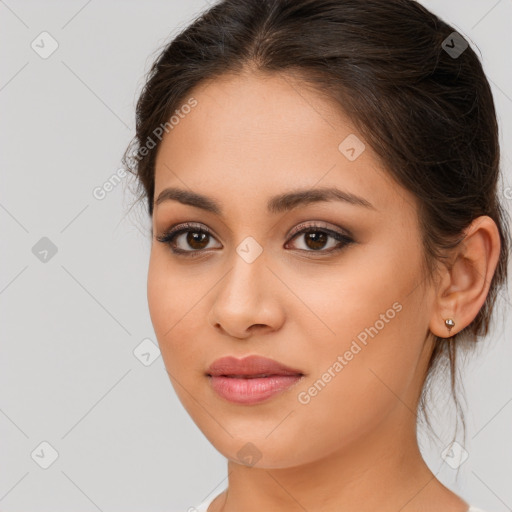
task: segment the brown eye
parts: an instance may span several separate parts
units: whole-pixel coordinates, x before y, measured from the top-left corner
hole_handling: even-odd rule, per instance
[[[324,232],[316,231],[314,232],[310,232],[304,233],[305,238],[304,239],[306,246],[309,248],[316,250],[324,248],[330,236]]]
[[[213,236],[207,228],[203,227],[197,227],[193,225],[180,225],[157,237],[156,238],[158,241],[169,245],[172,251],[179,254],[200,252],[201,251],[208,248],[209,242],[214,239]]]
[[[202,232],[187,231],[185,239],[187,244],[194,249],[198,250],[206,248],[209,237],[209,234]]]
[[[303,247],[294,247],[300,250],[308,252],[314,252],[327,253],[339,250],[343,248],[348,244],[353,243],[353,239],[346,234],[325,228],[312,225],[310,225],[293,235],[292,240],[303,240]]]
[[[178,255],[189,256],[194,256],[199,255],[207,249],[211,249],[210,242],[216,239],[208,228],[191,224],[181,224],[156,237],[158,241],[169,246],[172,252]],[[300,231],[296,231],[291,240],[303,241],[302,247],[291,247],[304,252],[315,252],[321,254],[328,254],[342,249],[355,241],[351,237],[343,233],[326,228],[322,226],[313,225],[309,225]],[[222,245],[215,247],[222,248]],[[295,245],[301,245],[296,242]],[[297,227],[303,227],[303,225]]]

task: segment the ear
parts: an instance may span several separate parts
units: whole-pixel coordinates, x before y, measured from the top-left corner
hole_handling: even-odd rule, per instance
[[[431,332],[437,336],[445,338],[450,337],[462,330],[474,320],[484,303],[487,296],[492,278],[496,269],[499,258],[501,246],[499,232],[495,222],[489,216],[480,216],[474,220],[466,230],[464,238],[453,251],[453,258],[450,265],[441,269],[435,300],[435,304],[429,326]],[[449,331],[445,323],[445,319],[453,319],[455,323],[454,327]]]

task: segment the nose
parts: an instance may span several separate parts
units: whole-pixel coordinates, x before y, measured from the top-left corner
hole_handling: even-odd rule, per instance
[[[208,317],[209,323],[223,334],[238,339],[246,339],[255,334],[261,334],[278,330],[284,321],[283,303],[279,300],[279,296],[283,291],[279,281],[267,266],[267,262],[262,253],[255,261],[249,263],[235,253],[231,267],[213,290],[214,294],[212,304]]]

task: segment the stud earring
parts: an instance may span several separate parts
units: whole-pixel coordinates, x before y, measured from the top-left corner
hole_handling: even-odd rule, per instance
[[[455,323],[453,319],[449,318],[445,320],[445,324],[447,328],[449,333],[450,333],[451,329],[454,327]]]

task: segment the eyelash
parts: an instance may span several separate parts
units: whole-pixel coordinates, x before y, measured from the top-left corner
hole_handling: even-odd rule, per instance
[[[304,234],[316,233],[320,232],[325,234],[339,242],[337,247],[326,250],[322,249],[316,250],[297,249],[297,250],[309,253],[329,254],[338,252],[355,241],[350,236],[324,227],[313,222],[310,224],[300,224],[294,229],[290,235],[290,241]],[[197,225],[189,223],[184,223],[170,229],[166,232],[156,237],[156,240],[169,246],[172,252],[177,255],[188,257],[195,257],[200,256],[207,249],[193,250],[185,250],[179,249],[174,246],[174,242],[175,238],[184,233],[192,232],[199,233],[206,233],[213,238],[213,233],[205,226],[200,227]]]

